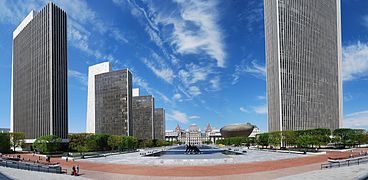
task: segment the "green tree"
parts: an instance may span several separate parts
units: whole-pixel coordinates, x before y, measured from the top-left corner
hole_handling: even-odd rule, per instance
[[[95,150],[100,151],[105,151],[110,150],[109,146],[108,145],[108,139],[110,136],[111,135],[103,134],[97,134],[96,133],[95,138],[97,145],[97,149]]]
[[[23,132],[11,132],[13,133],[9,133],[10,137],[10,141],[11,139],[10,143],[13,149],[14,152],[15,150],[15,148],[18,147],[23,147],[24,143],[25,136]]]
[[[0,152],[2,153],[6,153],[10,151],[10,137],[9,133],[0,133]]]
[[[61,143],[62,139],[57,136],[53,135],[45,135],[47,136],[42,136],[36,139],[36,140],[33,144],[33,149],[34,149],[39,152],[44,153],[53,153],[57,152],[61,150]]]
[[[113,150],[121,150],[123,146],[123,137],[121,136],[116,135],[112,135],[109,137],[107,142],[109,147]]]
[[[351,146],[355,145],[356,133],[353,129],[345,128],[339,128],[341,129],[336,129],[333,131],[333,135],[336,137],[334,139],[335,143],[343,145],[344,147],[347,146]]]
[[[136,149],[138,146],[138,141],[135,137],[129,136],[125,136],[124,138],[123,147],[126,149],[133,150],[131,149]]]
[[[257,145],[263,146],[262,147],[262,149],[265,145],[267,147],[269,144],[269,133],[260,133],[262,134],[257,134],[256,137],[256,141]]]
[[[283,141],[286,146],[294,146],[296,145],[297,135],[296,137],[296,132],[294,131],[283,131],[282,133],[282,137]]]
[[[326,145],[332,140],[330,139],[331,131],[330,129],[320,128],[316,128],[318,129],[313,129],[310,131],[312,138],[312,146],[315,145],[319,147],[323,145]]]
[[[281,144],[282,135],[281,137],[281,131],[277,131],[269,133],[269,144],[275,147],[280,146]]]

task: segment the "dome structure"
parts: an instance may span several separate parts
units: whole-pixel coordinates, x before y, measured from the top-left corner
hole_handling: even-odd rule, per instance
[[[229,125],[225,126],[220,129],[220,134],[221,132],[222,137],[226,138],[231,137],[248,137],[252,132],[254,128],[254,126],[248,123],[246,124],[239,124]]]

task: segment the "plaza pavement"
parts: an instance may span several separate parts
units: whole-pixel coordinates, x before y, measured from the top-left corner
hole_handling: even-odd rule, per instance
[[[97,179],[154,179],[236,179],[248,179],[252,177],[251,179],[271,179],[314,171],[321,173],[329,173],[330,170],[320,170],[320,164],[326,162],[329,157],[335,158],[338,157],[347,157],[351,154],[359,154],[360,151],[368,149],[359,149],[352,152],[327,152],[327,154],[321,155],[296,157],[276,160],[274,159],[269,160],[263,159],[263,161],[255,162],[228,164],[219,164],[203,166],[194,165],[188,166],[174,166],[170,165],[164,166],[160,165],[149,165],[139,164],[139,165],[105,162],[92,162],[88,160],[65,161],[59,158],[52,158],[51,162],[59,162],[63,168],[67,168],[70,173],[71,166],[78,164],[81,169],[82,177]],[[262,152],[258,155],[268,156],[272,157],[284,153],[270,152]],[[21,154],[23,158],[38,159],[38,157],[30,154]],[[333,168],[327,176],[336,174],[333,172],[341,169],[339,168]],[[296,179],[302,178],[307,176],[297,177]],[[347,176],[349,176],[349,170],[347,170]],[[65,177],[70,177],[72,176],[65,175]],[[23,170],[15,170],[19,172]]]

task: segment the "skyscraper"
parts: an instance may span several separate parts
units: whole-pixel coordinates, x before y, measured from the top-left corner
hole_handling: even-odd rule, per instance
[[[109,72],[112,70],[111,65],[109,62],[104,62],[89,67],[88,72],[88,97],[87,101],[86,130],[87,133],[95,133],[95,77],[96,75],[104,73]]]
[[[265,35],[266,46],[267,85],[268,107],[268,125],[269,131],[292,130],[297,130],[315,128],[324,128],[335,129],[341,127],[342,123],[342,92],[341,59],[341,35],[340,0],[264,0]]]
[[[154,139],[154,129],[153,131],[154,125],[154,98],[150,95],[148,96],[137,96],[133,97],[132,109],[133,115],[133,136],[137,138],[138,139]]]
[[[132,134],[132,124],[130,123],[132,119],[132,76],[131,72],[127,68],[122,70],[112,71],[110,72],[99,74],[95,76],[95,133],[107,134],[116,135],[125,135],[127,136]]]
[[[154,112],[154,128],[153,126],[154,134],[154,139],[158,139],[163,140],[165,139],[165,110],[162,108],[156,108]]]
[[[67,140],[68,127],[67,70],[67,17],[64,11],[52,3],[48,3],[40,12],[31,11],[28,15],[15,30],[13,34],[12,74],[11,116],[11,132],[25,132],[26,142],[30,142],[42,135],[55,135]]]

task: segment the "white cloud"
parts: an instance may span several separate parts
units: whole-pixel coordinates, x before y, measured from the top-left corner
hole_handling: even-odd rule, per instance
[[[214,59],[218,67],[224,67],[226,55],[222,38],[223,36],[218,23],[220,17],[217,8],[218,1],[197,1],[193,0],[189,1],[175,0],[176,8],[169,10],[159,4],[156,4],[152,2],[147,2],[147,7],[143,8],[134,1],[130,1],[132,7],[139,11],[131,11],[133,15],[147,22],[147,28],[145,29],[153,42],[165,52],[167,51],[163,47],[163,42],[168,42],[176,53],[183,54],[205,54]],[[159,31],[166,28],[172,29],[170,31],[163,33]],[[122,7],[121,3],[116,3],[121,7]]]
[[[201,94],[201,90],[196,86],[191,86],[189,89],[189,93],[194,96],[200,95]]]
[[[235,71],[233,75],[232,74],[233,79],[232,83],[233,85],[237,83],[242,75],[247,74],[249,74],[260,79],[261,79],[265,80],[266,74],[266,67],[262,65],[258,64],[256,60],[252,60],[250,65],[248,62],[247,64],[245,59],[243,59],[240,64],[235,66]]]
[[[88,82],[87,75],[84,74],[80,72],[75,70],[70,70],[69,68],[68,72],[68,76],[74,78],[80,82],[83,86],[88,86]]]
[[[363,16],[363,24],[367,29],[368,27],[368,15],[364,15],[366,16]]]
[[[189,119],[200,119],[200,116],[194,115],[192,116],[190,116]]]
[[[200,66],[193,63],[191,63],[186,65],[186,70],[182,69],[180,70],[178,74],[180,79],[185,86],[189,86],[196,83],[200,81],[205,81],[207,78],[209,74],[214,73],[211,71],[213,71],[211,67],[200,67]]]
[[[171,112],[173,113],[168,113],[168,119],[170,120],[174,120],[179,122],[185,124],[188,122],[188,117],[185,113],[175,110],[173,111]]]
[[[180,17],[175,17],[163,15],[160,17],[159,21],[164,24],[173,26],[172,39],[171,43],[179,53],[186,54],[199,54],[203,52],[207,53],[210,57],[214,58],[217,62],[217,66],[221,67],[225,67],[225,58],[226,54],[224,50],[224,46],[221,37],[223,37],[219,26],[217,22],[220,17],[217,8],[217,1],[198,1],[194,0],[190,1],[186,1],[178,0],[177,3],[180,8]]]
[[[135,73],[133,77],[133,83],[135,84],[146,91],[150,94],[154,96],[158,95],[163,101],[167,103],[171,103],[171,100],[165,95],[161,92],[150,87],[147,82],[136,73]]]
[[[259,100],[265,100],[266,98],[266,96],[257,96],[256,98]]]
[[[343,124],[344,127],[355,128],[363,128],[368,127],[368,110],[366,111],[362,111],[349,114],[348,114],[344,117]]]
[[[253,108],[254,111],[258,114],[267,114],[268,110],[267,104],[264,105],[256,107]]]
[[[242,107],[239,108],[240,111],[245,113],[249,112],[246,108]]]
[[[348,81],[368,76],[368,44],[359,42],[355,43],[357,44],[352,44],[347,46],[343,48],[343,66],[342,64],[343,79],[344,81]]]
[[[173,82],[174,74],[172,69],[163,67],[157,67],[152,63],[146,59],[144,61],[148,68],[151,69],[154,74],[163,80],[169,83],[170,85]]]
[[[210,81],[212,89],[213,90],[217,91],[221,89],[220,84],[220,78],[221,77],[217,76],[212,79]]]
[[[172,98],[174,101],[179,100],[180,102],[182,97],[181,94],[177,93],[175,94],[174,95]]]

